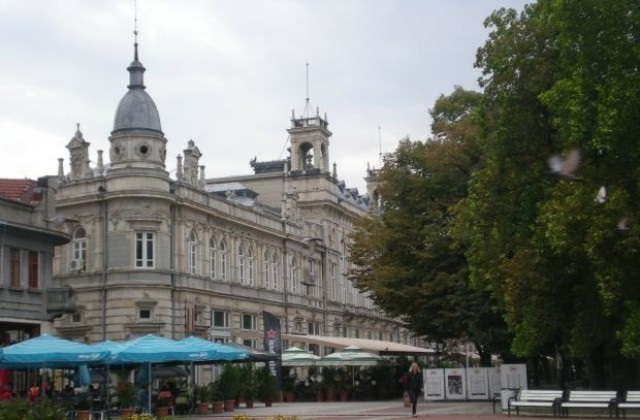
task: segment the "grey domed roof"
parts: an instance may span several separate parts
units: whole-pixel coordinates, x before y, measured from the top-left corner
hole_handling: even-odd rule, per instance
[[[125,130],[145,131],[149,130],[157,133],[162,134],[159,115],[157,108],[153,100],[145,90],[141,89],[130,89],[121,100],[116,111],[112,134]]]
[[[128,91],[121,100],[118,106],[115,116],[112,134],[120,133],[124,131],[137,132],[150,132],[149,134],[158,134],[162,135],[159,113],[153,100],[145,90],[143,79],[144,67],[138,60],[137,42],[135,46],[134,60],[127,69],[130,74],[130,82]]]

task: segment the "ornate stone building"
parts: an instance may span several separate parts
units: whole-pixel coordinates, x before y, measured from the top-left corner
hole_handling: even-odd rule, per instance
[[[278,316],[288,345],[303,343],[306,335],[326,335],[409,343],[410,336],[397,320],[389,318],[353,287],[349,279],[348,241],[353,219],[368,212],[368,199],[338,180],[335,165],[330,169],[328,120],[324,116],[291,117],[291,156],[283,161],[251,162],[254,174],[220,179],[207,179],[200,161],[202,155],[193,140],[187,143],[172,180],[166,168],[166,139],[161,128],[159,111],[143,85],[144,68],[139,60],[136,43],[128,89],[117,108],[110,138],[109,164],[103,163],[102,151],[97,152],[96,166],[90,166],[89,145],[79,128],[67,146],[70,153],[70,172],[65,173],[63,159],[59,163],[56,215],[77,221],[64,226],[71,237],[70,243],[57,248],[54,263],[56,279],[73,290],[78,310],[55,319],[55,328],[63,336],[88,342],[128,339],[150,333],[176,338],[192,335],[219,341],[234,341],[262,348],[262,311]],[[320,354],[326,350],[311,343],[308,348]]]

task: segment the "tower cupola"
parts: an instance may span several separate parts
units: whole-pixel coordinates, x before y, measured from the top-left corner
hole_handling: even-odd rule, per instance
[[[129,73],[129,79],[128,90],[119,102],[115,115],[113,129],[109,138],[110,144],[110,178],[129,176],[146,177],[152,175],[162,179],[162,189],[169,188],[164,185],[168,175],[165,170],[166,148],[167,141],[161,129],[160,119],[158,110],[153,100],[146,90],[144,79],[145,68],[139,60],[137,34],[135,30],[134,57],[127,69]]]
[[[117,134],[125,132],[130,133],[145,133],[153,135],[163,135],[161,128],[159,113],[157,108],[153,100],[147,92],[144,83],[144,73],[146,69],[138,59],[138,44],[136,40],[134,47],[134,58],[127,69],[130,75],[130,81],[127,92],[121,100],[116,111],[112,134]]]

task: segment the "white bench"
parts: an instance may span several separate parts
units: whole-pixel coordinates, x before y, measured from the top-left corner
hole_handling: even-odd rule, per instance
[[[519,407],[541,407],[552,408],[554,417],[558,414],[561,401],[563,394],[563,390],[535,390],[523,389],[518,392],[516,397],[510,397],[508,401],[508,416],[510,416],[512,407],[516,408],[516,415],[519,415]]]
[[[570,408],[583,408],[587,409],[596,408],[600,408],[607,409],[611,418],[616,410],[617,401],[616,403],[617,391],[597,391],[575,390],[571,390],[566,400],[561,403],[561,414],[568,417]]]
[[[636,408],[640,408],[640,391],[628,391],[625,393],[625,397],[623,401],[618,401],[617,406],[617,411],[616,416],[619,417],[619,411],[622,411],[623,418],[627,417],[626,416],[626,409]]]

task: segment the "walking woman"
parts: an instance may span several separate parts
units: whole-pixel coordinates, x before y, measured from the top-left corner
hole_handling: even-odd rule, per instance
[[[407,386],[407,391],[409,394],[410,399],[412,408],[412,416],[415,417],[417,416],[416,411],[417,407],[417,403],[418,397],[422,391],[423,387],[423,380],[422,373],[417,363],[413,362],[410,367],[408,375]]]

